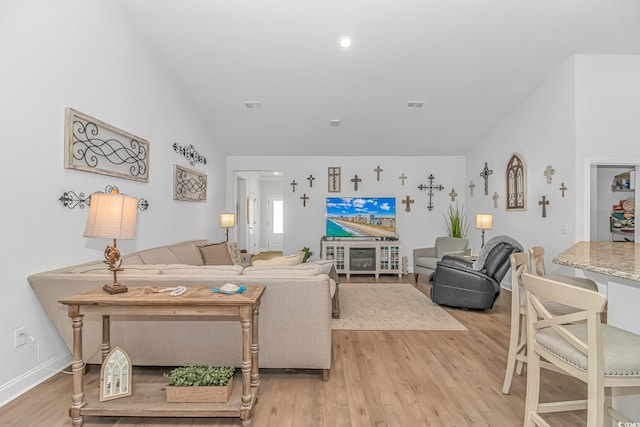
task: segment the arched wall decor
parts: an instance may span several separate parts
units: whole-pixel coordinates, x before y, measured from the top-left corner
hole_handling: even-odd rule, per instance
[[[132,392],[131,388],[132,382],[132,364],[129,356],[121,347],[117,346],[106,356],[102,364],[100,379],[100,387],[99,400],[100,402],[123,397],[130,396]]]
[[[506,211],[519,210],[526,210],[526,169],[525,164],[521,156],[515,153],[514,153],[507,164],[506,173]]]

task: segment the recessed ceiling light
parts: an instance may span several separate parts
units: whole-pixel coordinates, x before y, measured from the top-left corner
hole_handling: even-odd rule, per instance
[[[348,48],[351,46],[352,42],[350,38],[346,36],[342,36],[344,37],[339,38],[338,43],[341,48]]]
[[[339,119],[331,119],[330,122],[330,126],[331,126],[335,127],[340,125],[341,120]]]
[[[261,108],[262,106],[261,102],[259,101],[246,101],[242,103],[246,106],[245,107],[249,109],[254,108]]]

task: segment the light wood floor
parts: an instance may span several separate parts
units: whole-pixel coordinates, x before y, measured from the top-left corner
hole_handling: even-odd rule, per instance
[[[310,371],[261,370],[260,397],[253,414],[253,426],[291,427],[310,426],[387,426],[402,427],[425,426],[522,426],[526,375],[514,377],[510,396],[503,395],[501,391],[506,361],[509,327],[509,291],[503,291],[492,311],[482,312],[446,309],[470,331],[333,331],[333,368],[328,382],[322,382],[320,374]],[[0,409],[0,426],[43,427],[71,425],[67,412],[71,401],[71,377],[58,374]],[[86,427],[107,426],[241,426],[240,420],[231,419],[165,419],[113,417],[104,418],[84,417]],[[542,400],[584,398],[587,389],[579,382],[556,373],[543,371]],[[547,417],[551,424],[561,426],[585,425],[585,411]],[[412,282],[413,274],[402,278],[383,276],[377,281],[385,284],[393,281]],[[94,367],[88,374],[88,379],[95,387],[98,383],[98,370]],[[353,276],[343,282],[376,281],[371,277]],[[146,376],[156,368],[136,368],[133,375]],[[429,286],[421,275],[417,287],[426,292]]]

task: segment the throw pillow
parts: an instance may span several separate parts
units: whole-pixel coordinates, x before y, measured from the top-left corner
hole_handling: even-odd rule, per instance
[[[242,265],[242,260],[237,242],[227,242],[228,248],[229,253],[231,258],[234,265]]]
[[[232,265],[234,264],[232,260],[227,246],[227,242],[222,242],[222,243],[206,245],[199,247],[203,259],[204,265]]]
[[[266,260],[257,260],[252,263],[255,266],[290,266],[294,265],[301,264],[304,254],[302,251],[292,255],[284,256],[273,258]]]

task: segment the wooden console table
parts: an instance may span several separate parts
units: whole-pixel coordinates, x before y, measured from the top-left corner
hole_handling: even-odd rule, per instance
[[[111,295],[99,289],[77,295],[58,301],[67,306],[68,316],[72,319],[73,335],[73,361],[72,365],[73,381],[72,405],[69,412],[74,427],[82,427],[85,415],[98,416],[175,417],[239,417],[244,425],[250,425],[252,408],[258,396],[259,374],[258,320],[260,300],[266,286],[247,286],[247,290],[241,294],[229,295],[214,293],[207,286],[190,286],[184,294],[173,298],[167,293],[154,293],[152,287],[131,287],[127,293]],[[103,360],[111,350],[110,337],[110,316],[163,316],[174,319],[178,317],[206,317],[212,320],[240,320],[242,329],[242,349],[241,387],[235,385],[228,402],[224,403],[166,403],[163,384],[157,383],[136,384],[134,379],[131,396],[99,403],[97,387],[85,395],[83,388],[83,373],[82,336],[83,316],[88,314],[102,315],[103,322],[101,351]]]

